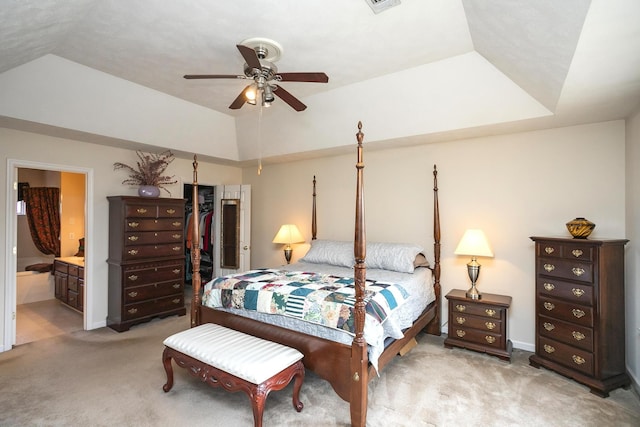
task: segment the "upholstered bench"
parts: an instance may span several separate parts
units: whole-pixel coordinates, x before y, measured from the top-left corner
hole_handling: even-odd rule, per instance
[[[213,387],[222,387],[230,392],[243,391],[249,396],[252,403],[255,427],[261,427],[266,398],[270,391],[284,389],[295,376],[293,392],[293,406],[299,413],[304,405],[299,399],[299,394],[305,373],[302,353],[292,348],[233,330],[216,324],[204,324],[175,334],[164,340],[163,364],[167,375],[167,381],[163,388],[166,393],[173,387],[173,373],[171,359],[175,360],[176,364],[187,369],[189,373]]]

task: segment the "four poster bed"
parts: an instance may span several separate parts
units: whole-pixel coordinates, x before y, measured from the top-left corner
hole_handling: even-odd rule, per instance
[[[408,350],[415,344],[415,337],[422,330],[440,336],[440,229],[437,180],[437,172],[434,165],[434,261],[432,265],[417,261],[421,255],[415,245],[367,244],[365,236],[363,182],[362,125],[358,122],[357,145],[357,164],[356,205],[354,242],[335,242],[316,240],[316,224],[315,215],[316,197],[314,176],[312,226],[312,246],[301,262],[279,270],[261,269],[215,279],[206,284],[203,293],[199,270],[198,203],[193,204],[194,244],[197,250],[192,250],[193,292],[191,311],[191,326],[213,323],[291,347],[303,353],[305,367],[330,383],[337,394],[350,404],[351,425],[363,427],[366,423],[368,381],[398,354]],[[297,312],[290,312],[290,302],[302,294],[313,293],[319,288],[329,307],[300,302]],[[261,301],[270,288],[289,288],[287,304],[276,297]],[[194,160],[193,200],[198,201],[197,160]],[[262,312],[248,312],[243,309],[252,304],[263,307]],[[318,320],[318,311],[338,310]],[[401,268],[388,267],[393,271],[386,270],[388,261],[403,264]],[[315,307],[316,312],[301,314],[305,305]],[[350,258],[346,257],[344,243],[348,243]],[[389,256],[389,251],[398,250],[398,256]],[[332,266],[323,265],[328,260],[333,260]],[[315,317],[315,322],[302,320]]]

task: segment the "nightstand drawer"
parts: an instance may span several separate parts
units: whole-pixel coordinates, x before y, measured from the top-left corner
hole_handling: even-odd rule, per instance
[[[501,335],[487,331],[483,331],[469,328],[464,328],[453,326],[451,338],[461,340],[467,342],[471,342],[481,344],[481,345],[501,349],[505,347],[504,337]]]
[[[543,316],[538,316],[538,333],[545,336],[580,348],[589,351],[593,351],[593,329],[577,325],[556,319]]]
[[[493,319],[489,319],[485,317],[479,317],[457,313],[453,313],[451,317],[450,322],[456,327],[472,328],[484,331],[488,331],[499,334],[503,332],[502,327],[503,325],[501,320]]]
[[[501,320],[504,319],[505,310],[504,308],[479,304],[470,302],[454,301],[456,302],[452,302],[452,311],[456,313],[473,315],[478,316]]]
[[[549,359],[578,371],[582,372],[588,375],[593,375],[594,371],[593,364],[593,354],[589,352],[543,337],[539,337],[538,355]]]

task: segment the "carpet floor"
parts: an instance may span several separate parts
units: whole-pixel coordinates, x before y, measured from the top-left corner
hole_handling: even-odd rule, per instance
[[[175,316],[132,327],[130,331],[118,333],[106,328],[90,331],[77,331],[18,346],[11,351],[0,353],[0,377],[3,383],[0,398],[0,426],[253,426],[253,417],[249,401],[245,393],[229,393],[219,388],[209,387],[183,369],[174,366],[175,379],[173,389],[166,394],[162,390],[166,377],[161,360],[163,338],[189,327],[189,316]],[[640,400],[633,389],[612,391],[610,398],[603,399],[590,393],[588,388],[545,369],[535,369],[528,365],[529,352],[515,350],[511,364],[486,355],[460,349],[447,350],[443,346],[444,338],[420,334],[417,347],[405,356],[397,358],[370,384],[367,426],[640,426]],[[349,407],[333,391],[328,383],[308,371],[300,396],[305,406],[300,414],[294,410],[291,397],[292,387],[271,393],[267,400],[264,418],[264,426],[349,426]]]

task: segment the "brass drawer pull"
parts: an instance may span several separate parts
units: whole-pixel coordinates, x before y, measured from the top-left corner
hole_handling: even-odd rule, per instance
[[[462,330],[456,330],[456,332],[457,336],[462,338],[463,337],[466,335],[466,332]]]
[[[128,239],[129,240],[134,242],[138,240],[139,238],[138,236],[132,235],[134,236],[129,236]]]
[[[585,270],[581,268],[579,268],[575,267],[577,268],[572,268],[572,270],[573,274],[579,277],[583,275],[585,272]]]
[[[492,330],[496,327],[496,324],[492,322],[485,322],[485,325],[487,329]]]
[[[555,329],[555,325],[551,323],[547,322],[545,322],[544,321],[543,326],[547,331],[553,331],[551,330]]]
[[[492,309],[486,309],[485,312],[488,316],[492,317],[496,315],[496,311]]]
[[[170,209],[172,208],[166,210],[167,213],[172,215],[173,214],[177,211],[174,209]]]
[[[181,302],[181,299],[179,298],[175,298],[177,299],[173,299],[172,302],[175,304],[177,304]]]
[[[136,308],[132,308],[128,310],[127,310],[129,314],[133,314],[137,313],[138,309]]]
[[[139,223],[137,222],[130,222],[128,223],[129,227],[133,228],[137,228],[139,225]]]
[[[135,281],[139,278],[138,277],[137,275],[132,275],[128,276],[128,279],[131,281]]]
[[[554,284],[545,282],[543,285],[544,289],[549,292],[554,290],[555,289],[555,285]]]
[[[466,320],[466,318],[462,317],[456,317],[456,322],[459,324],[464,324]]]
[[[466,306],[464,305],[459,304],[455,306],[457,310],[457,311],[462,312],[464,312],[466,310]]]
[[[576,331],[572,331],[572,335],[577,341],[581,341],[581,340],[585,339],[585,335],[581,333]]]
[[[580,297],[585,294],[584,290],[583,290],[579,288],[574,288],[573,287],[572,292],[576,297]]]
[[[182,236],[179,234],[173,234],[172,236],[173,238],[179,240],[177,239],[181,239]]]
[[[495,343],[496,339],[495,337],[491,336],[485,336],[485,340],[490,344],[491,344]]]
[[[182,249],[182,247],[180,246],[175,246],[177,247],[173,247],[172,250],[176,252],[179,251],[183,250]]]
[[[135,211],[137,211],[137,213],[143,214],[147,212],[147,209],[143,208],[139,208]]]
[[[135,298],[138,294],[137,292],[133,291],[131,292],[129,292],[128,295],[133,298],[134,296]]]
[[[182,271],[179,269],[175,269],[171,271],[175,274],[178,274]]]
[[[179,227],[183,224],[180,222],[176,221],[171,224],[175,227]]]
[[[573,362],[579,365],[581,365],[585,363],[586,361],[585,359],[581,357],[576,355],[572,355]]]
[[[544,264],[543,266],[546,271],[548,272],[552,272],[555,268],[556,267],[552,264]]]
[[[574,249],[571,253],[577,258],[583,255],[583,251],[579,249]]]
[[[555,348],[552,346],[545,344],[543,347],[546,353],[551,353],[555,352]]]
[[[173,285],[174,290],[175,289],[178,289],[182,286],[178,283],[177,283]]]
[[[556,250],[552,247],[545,247],[544,251],[548,254],[551,254]]]
[[[132,255],[136,255],[138,254],[138,250],[132,249],[128,251],[128,254]]]
[[[554,310],[555,306],[555,305],[549,302],[544,302],[543,307],[549,311],[550,311]]]
[[[578,309],[573,309],[572,311],[573,315],[577,318],[581,318],[581,317],[585,316],[586,313],[582,310]]]

